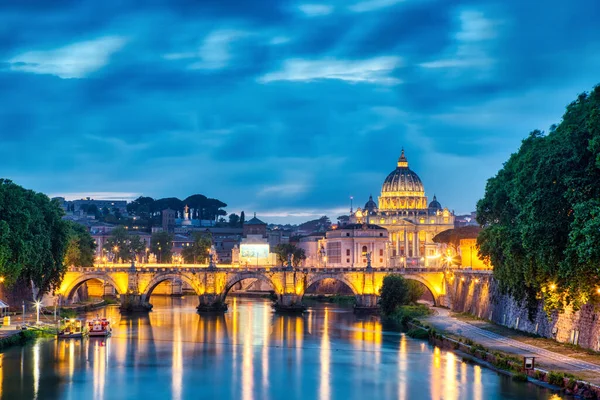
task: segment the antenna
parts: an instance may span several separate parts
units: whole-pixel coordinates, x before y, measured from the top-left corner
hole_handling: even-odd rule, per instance
[[[350,196],[350,214],[354,213],[353,212],[353,196]]]

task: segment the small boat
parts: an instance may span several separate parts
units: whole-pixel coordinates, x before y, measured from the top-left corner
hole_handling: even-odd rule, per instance
[[[100,318],[98,315],[96,318],[87,321],[89,334],[90,337],[105,337],[110,335],[112,331],[110,324],[110,320],[106,318]]]
[[[62,326],[58,330],[57,338],[83,338],[86,334],[85,326],[82,320],[78,319],[70,319],[64,318]]]

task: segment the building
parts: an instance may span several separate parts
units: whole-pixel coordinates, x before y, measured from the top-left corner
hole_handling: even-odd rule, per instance
[[[73,207],[73,211],[77,213],[82,209],[82,207],[86,209],[92,205],[96,206],[99,211],[102,211],[105,207],[111,212],[117,210],[123,215],[127,213],[127,201],[123,200],[97,200],[93,199],[89,198],[77,200],[72,201]]]
[[[430,266],[439,264],[441,255],[437,244],[433,242],[433,236],[445,230],[454,228],[454,214],[447,209],[442,207],[436,196],[429,202],[422,182],[418,175],[410,169],[408,161],[403,150],[395,168],[384,180],[377,205],[371,195],[363,209],[359,208],[353,213],[351,209],[350,224],[359,224],[376,225],[387,230],[389,234],[387,255],[389,259],[389,265],[393,267],[412,266]],[[378,259],[377,254],[373,254],[373,260]]]
[[[352,223],[327,231],[325,240],[326,258],[323,258],[323,266],[330,267],[366,267],[368,262],[368,255],[370,254],[372,267],[384,267],[388,266],[389,257],[388,250],[388,243],[389,239],[387,230],[377,225],[366,223]]]
[[[175,221],[176,213],[174,210],[170,209],[166,209],[162,211],[162,230],[166,232],[173,233],[175,228]]]

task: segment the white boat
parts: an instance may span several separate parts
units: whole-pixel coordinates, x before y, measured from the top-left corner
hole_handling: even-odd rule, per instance
[[[96,318],[87,321],[88,327],[88,332],[90,337],[105,337],[110,335],[112,331],[110,324],[110,320],[106,318],[102,318],[97,316]]]

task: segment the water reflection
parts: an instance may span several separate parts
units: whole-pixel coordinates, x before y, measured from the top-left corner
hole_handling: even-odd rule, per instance
[[[549,399],[552,393],[530,385],[515,383],[488,370],[464,363],[456,356],[395,332],[387,332],[376,317],[356,317],[350,309],[327,305],[318,305],[302,316],[283,316],[274,314],[267,301],[231,298],[229,311],[226,315],[201,316],[195,313],[195,298],[178,299],[154,297],[154,312],[147,315],[121,317],[116,308],[108,308],[99,312],[113,320],[114,332],[112,338],[62,341],[44,339],[23,348],[14,348],[0,355],[0,397],[8,399],[30,398],[45,399],[91,398],[96,399],[177,399],[200,398],[239,399],[304,399],[317,398],[321,400],[378,398],[416,399],[428,397],[434,399]]]

